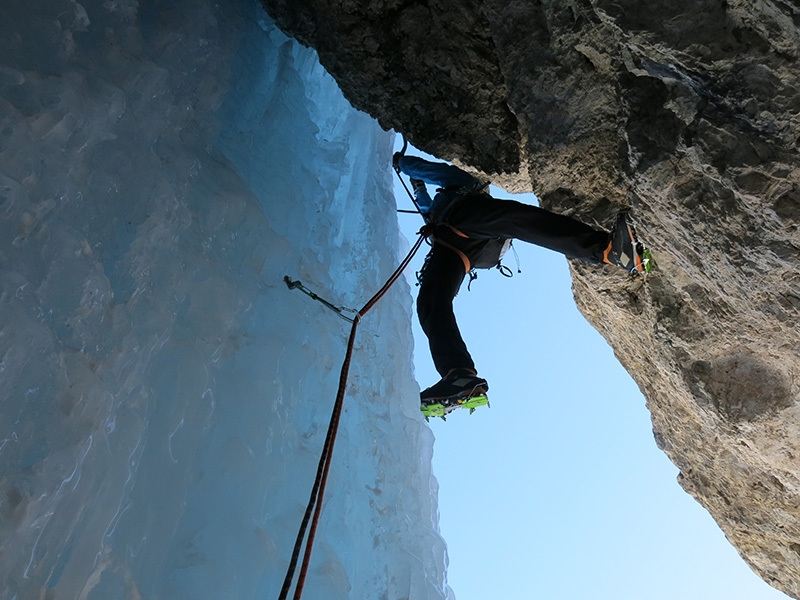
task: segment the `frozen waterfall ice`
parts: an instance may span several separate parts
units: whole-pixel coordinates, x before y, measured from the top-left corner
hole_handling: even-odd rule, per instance
[[[280,34],[255,0],[233,2],[133,0],[41,0],[34,5],[5,1],[0,7],[0,546],[0,599],[276,599],[312,482],[333,400],[349,325],[281,282],[288,273],[339,304],[358,308],[396,267],[399,237],[388,169],[393,137],[349,105],[311,52]],[[403,279],[361,324],[321,523],[304,598],[427,599],[453,598],[445,580],[445,546],[437,531],[436,482],[430,472],[433,437],[419,415],[412,372],[409,288]]]

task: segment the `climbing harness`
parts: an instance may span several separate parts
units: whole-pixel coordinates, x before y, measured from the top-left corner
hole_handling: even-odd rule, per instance
[[[289,289],[299,289],[352,323],[345,357],[342,365],[337,393],[325,441],[308,505],[299,529],[292,555],[280,595],[278,600],[286,600],[290,590],[306,534],[306,530],[309,526],[302,565],[298,577],[293,598],[297,600],[301,598],[315,536],[321,512],[323,499],[335,441],[341,414],[347,381],[358,324],[364,316],[386,293],[402,274],[425,239],[424,234],[420,233],[417,241],[395,271],[375,295],[359,310],[354,312],[354,316],[351,320],[340,313],[345,310],[316,295],[300,283],[287,276],[283,277]]]
[[[467,289],[471,291],[471,284],[478,278],[477,269],[496,268],[502,276],[509,278],[515,274],[507,265],[502,264],[502,259],[507,250],[511,248],[514,254],[517,266],[517,273],[521,273],[519,257],[510,239],[490,239],[485,241],[483,247],[471,258],[455,245],[454,239],[459,238],[467,240],[472,238],[451,225],[445,222],[446,214],[450,211],[457,200],[451,203],[439,214],[434,217],[428,214],[423,214],[416,199],[402,177],[399,165],[395,164],[394,170],[404,189],[417,210],[397,209],[401,213],[421,214],[426,223],[427,235],[430,244],[432,240],[446,247],[458,255],[464,265],[465,271],[469,278]],[[473,187],[451,186],[437,189],[437,192],[451,192],[459,195],[476,194],[487,194],[486,189],[490,184],[486,181]],[[397,154],[404,155],[408,145],[407,139],[403,135],[403,147]],[[421,284],[421,274],[425,271],[424,267],[417,274],[417,285]],[[443,232],[448,235],[442,236],[443,227],[448,231]],[[451,241],[447,241],[445,237],[450,237]]]

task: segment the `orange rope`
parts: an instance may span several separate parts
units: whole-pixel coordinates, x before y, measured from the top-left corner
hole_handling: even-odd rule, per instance
[[[290,562],[280,595],[278,600],[286,600],[291,586],[307,527],[311,523],[305,548],[304,557],[293,598],[299,600],[301,597],[307,573],[314,540],[321,513],[323,499],[336,436],[341,415],[347,381],[358,324],[363,316],[381,299],[400,276],[420,247],[425,237],[421,234],[415,244],[392,275],[383,286],[364,306],[356,315],[353,321],[344,361],[342,366],[337,394],[327,434],[318,467],[316,477],[307,508],[300,526]],[[313,511],[313,521],[311,517]]]

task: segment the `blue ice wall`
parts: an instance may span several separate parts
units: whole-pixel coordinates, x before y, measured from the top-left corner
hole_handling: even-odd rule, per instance
[[[333,401],[349,325],[282,282],[287,273],[340,305],[359,308],[395,269],[399,239],[389,171],[392,137],[367,116],[352,109],[311,52],[282,35],[255,2],[95,0],[41,0],[34,7],[13,1],[0,5],[0,581],[0,598],[153,599],[277,598],[315,471]],[[403,279],[361,324],[320,528],[304,598],[452,598],[445,582],[445,547],[438,533],[435,483],[430,470],[433,437],[417,412],[418,389],[412,374],[409,288]]]

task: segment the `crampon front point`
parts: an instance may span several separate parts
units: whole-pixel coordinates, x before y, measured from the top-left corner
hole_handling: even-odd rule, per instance
[[[433,400],[425,404],[421,404],[421,411],[427,421],[431,417],[439,417],[445,420],[446,415],[455,410],[461,408],[469,409],[471,415],[479,406],[489,406],[488,397],[484,394],[479,394],[468,397],[461,397]]]

